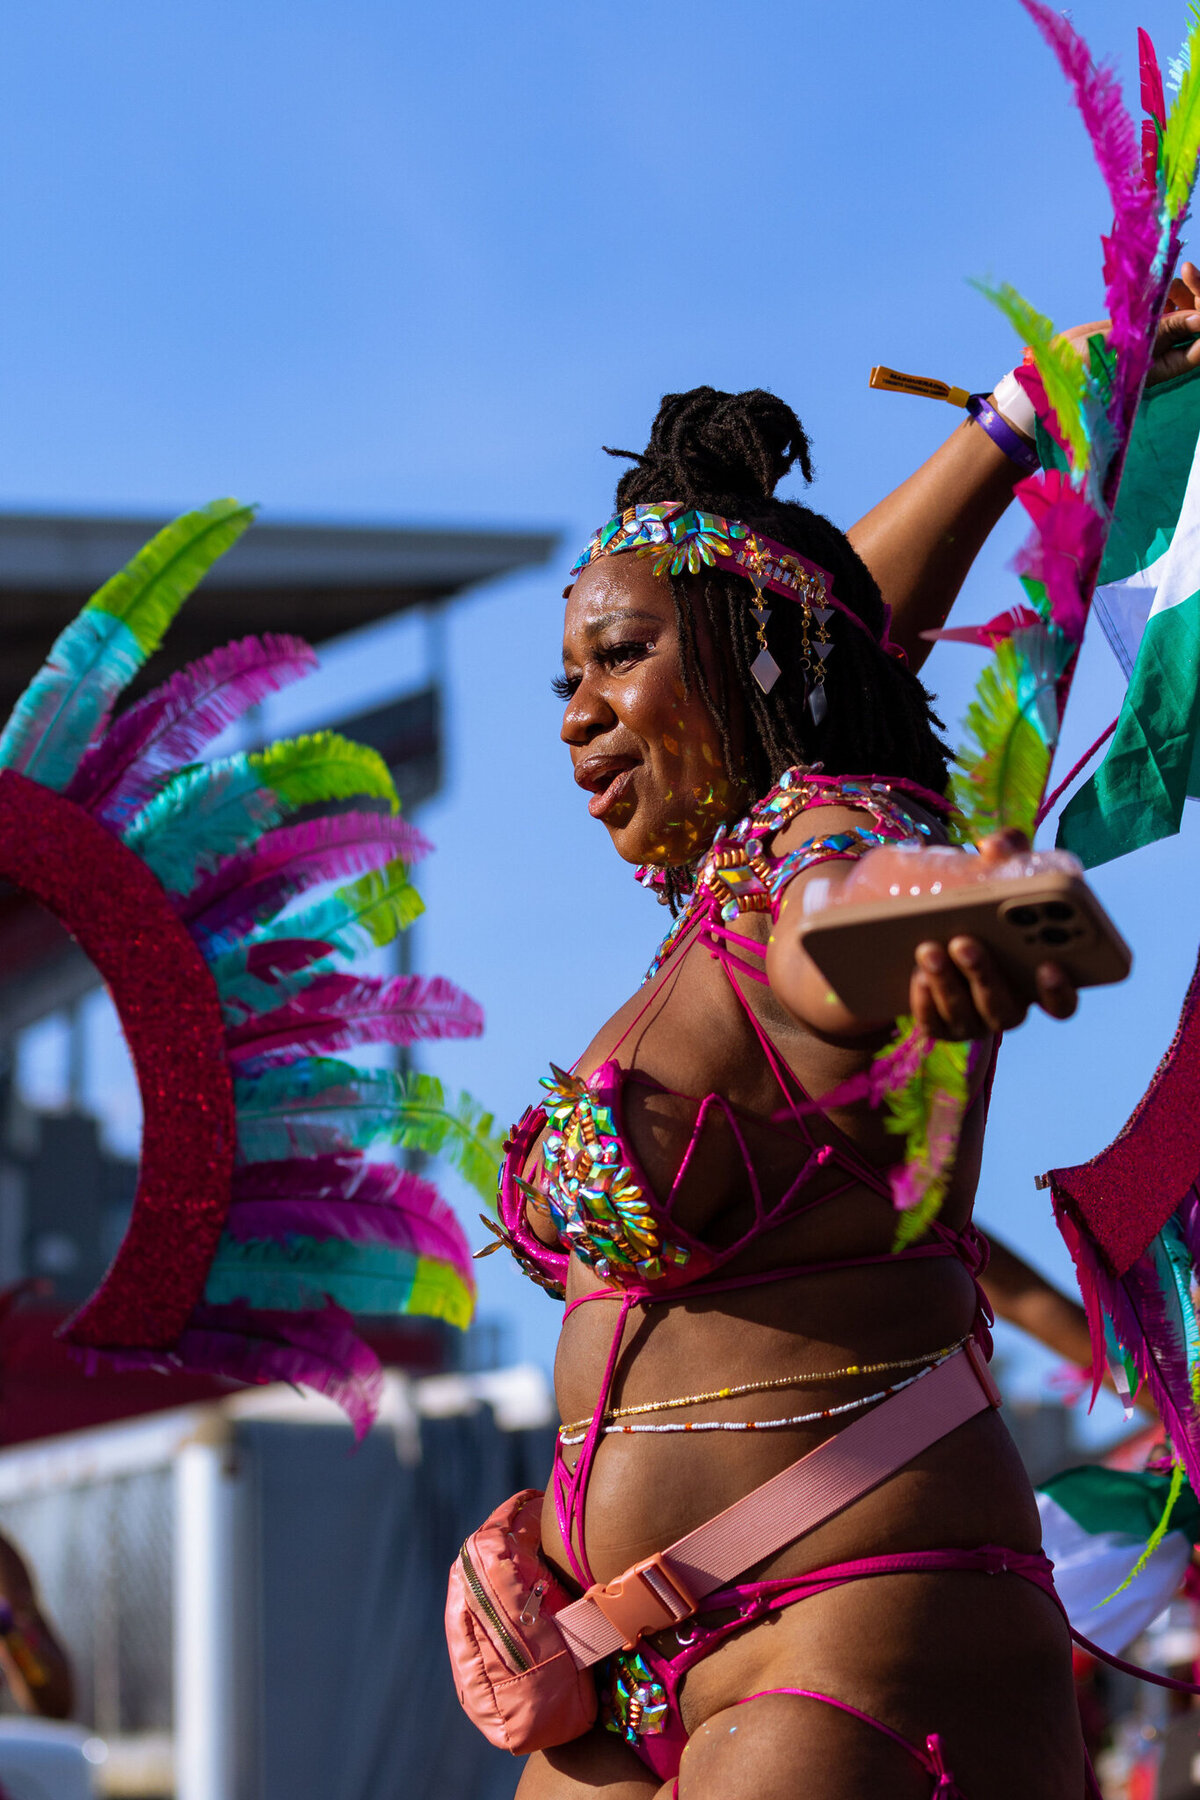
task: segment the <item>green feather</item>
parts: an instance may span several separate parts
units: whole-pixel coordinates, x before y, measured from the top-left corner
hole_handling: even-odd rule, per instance
[[[962,772],[954,776],[953,793],[973,841],[1001,828],[1016,827],[1031,836],[1049,770],[1051,751],[1046,725],[1053,717],[1053,699],[1062,654],[1057,633],[1042,640],[1042,628],[1035,627],[1002,641],[981,674],[965,720],[967,745],[958,758]]]
[[[1031,350],[1060,428],[1070,447],[1072,468],[1078,475],[1087,470],[1091,456],[1091,447],[1083,410],[1088,394],[1088,381],[1083,361],[1071,347],[1058,339],[1050,319],[1040,314],[1008,283],[994,287],[976,281],[975,286],[1004,313],[1021,339]]]
[[[954,1169],[953,1147],[946,1156],[945,1147],[931,1143],[930,1127],[938,1099],[949,1101],[952,1116],[960,1118],[968,1097],[969,1043],[935,1041],[930,1044],[915,1073],[900,1087],[884,1095],[884,1125],[887,1132],[905,1137],[905,1160],[928,1178],[920,1202],[901,1213],[892,1249],[899,1251],[922,1236],[939,1212]],[[913,1020],[904,1017],[898,1021],[898,1032],[903,1038],[913,1029]]]
[[[493,1136],[494,1118],[463,1092],[452,1106],[447,1100],[440,1080],[424,1072],[417,1072],[396,1081],[398,1087],[394,1143],[440,1157],[458,1172],[487,1203],[494,1204],[498,1174],[503,1151],[502,1142]]]
[[[263,784],[273,789],[292,807],[316,802],[363,797],[385,800],[393,814],[399,811],[399,801],[391,775],[379,752],[328,730],[289,740],[277,741],[261,752],[251,752],[249,759]]]
[[[1187,207],[1200,147],[1200,6],[1193,1],[1189,8],[1189,28],[1180,62],[1183,66],[1179,88],[1169,109],[1165,129],[1162,134],[1160,159],[1166,182],[1166,207],[1172,220],[1177,219]]]
[[[424,911],[424,903],[409,877],[407,864],[398,859],[337,890],[332,897],[281,921],[270,935],[317,939],[328,943],[343,956],[354,957],[363,951],[389,944]]]
[[[276,1144],[289,1132],[340,1132],[347,1144],[361,1148],[381,1140],[437,1157],[456,1170],[486,1201],[493,1202],[503,1145],[494,1135],[494,1118],[464,1092],[451,1104],[439,1079],[422,1071],[403,1076],[388,1070],[364,1070],[334,1058],[306,1058],[298,1063],[238,1080],[237,1091],[242,1154],[249,1160],[262,1160],[292,1153]]]
[[[253,520],[255,509],[231,499],[222,499],[180,517],[156,534],[119,573],[104,584],[88,603],[87,610],[99,611],[121,620],[137,640],[144,657],[154,652],[183,602],[214,563],[234,544]]]
[[[1167,1534],[1174,1509],[1184,1486],[1185,1470],[1181,1461],[1177,1460],[1173,1463],[1168,1492],[1163,1511],[1137,1561],[1124,1580],[1101,1604],[1107,1604],[1128,1588],[1133,1581],[1142,1571]]]

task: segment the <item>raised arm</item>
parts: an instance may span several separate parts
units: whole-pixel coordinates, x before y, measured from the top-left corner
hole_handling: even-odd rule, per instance
[[[904,649],[912,668],[919,670],[933,646],[919,634],[942,626],[980,549],[1008,506],[1023,472],[997,447],[973,419],[966,419],[926,462],[846,533],[880,586],[885,602],[892,608],[891,637]]]
[[[846,534],[875,577],[892,612],[891,636],[905,651],[914,670],[921,667],[932,647],[920,633],[942,627],[978,552],[1009,505],[1022,472],[973,420],[965,420],[919,469],[853,526]],[[1173,284],[1159,334],[1149,381],[1158,382],[1200,367],[1200,271],[1188,261]],[[1083,351],[1090,336],[1107,331],[1107,320],[1076,325],[1061,335]],[[902,404],[881,397],[880,406]]]

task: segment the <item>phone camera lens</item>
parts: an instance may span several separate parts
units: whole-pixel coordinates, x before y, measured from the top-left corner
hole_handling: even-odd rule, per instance
[[[1054,945],[1061,945],[1068,942],[1072,934],[1060,926],[1043,926],[1038,935],[1043,943]]]
[[[1075,909],[1070,903],[1059,901],[1049,901],[1044,906],[1043,911],[1046,918],[1055,921],[1066,921],[1075,917]]]
[[[1037,909],[1026,906],[1017,906],[1010,909],[1005,916],[1009,922],[1020,928],[1027,928],[1038,924],[1039,914]]]

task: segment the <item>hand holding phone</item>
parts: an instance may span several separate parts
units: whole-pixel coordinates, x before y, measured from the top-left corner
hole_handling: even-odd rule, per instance
[[[1132,966],[1131,952],[1086,882],[1078,860],[1061,852],[1018,851],[977,856],[948,848],[908,844],[883,846],[867,854],[840,886],[819,877],[810,880],[804,893],[799,926],[800,943],[846,1008],[864,1019],[907,1013],[918,947],[968,939],[978,942],[1023,1007],[1040,997],[1038,970],[1055,963],[1074,988],[1123,980]]]

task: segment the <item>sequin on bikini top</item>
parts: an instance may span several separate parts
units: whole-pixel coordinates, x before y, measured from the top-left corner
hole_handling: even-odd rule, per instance
[[[552,1076],[541,1081],[549,1096],[545,1106],[549,1125],[542,1142],[544,1182],[541,1190],[563,1242],[607,1280],[654,1281],[687,1264],[691,1254],[686,1247],[667,1238],[624,1156],[612,1111],[582,1078],[552,1066]]]

